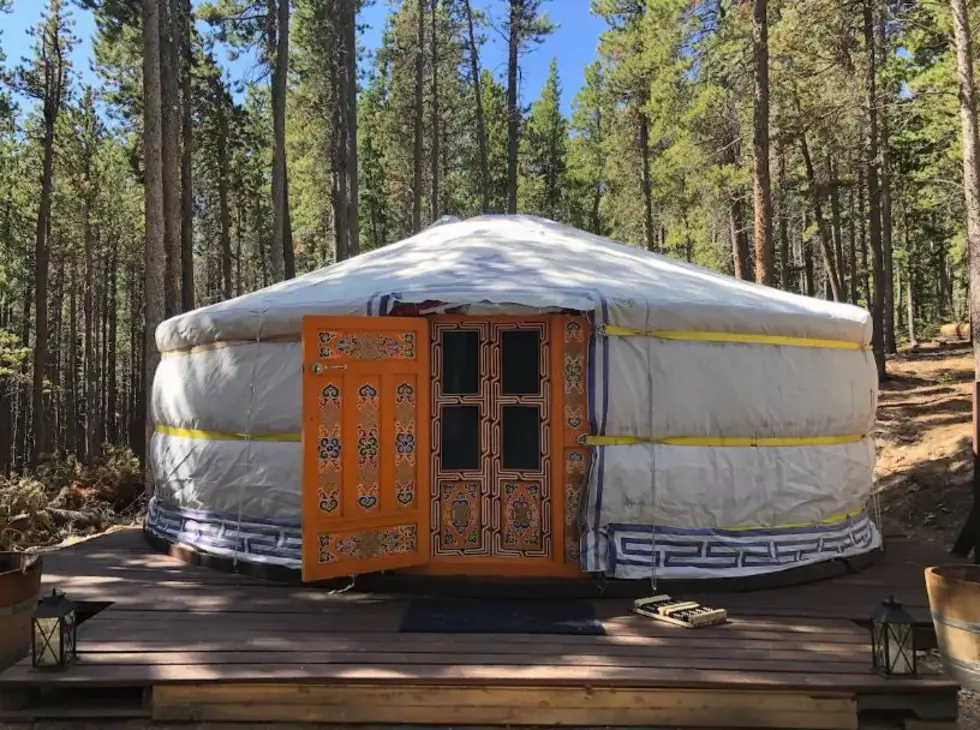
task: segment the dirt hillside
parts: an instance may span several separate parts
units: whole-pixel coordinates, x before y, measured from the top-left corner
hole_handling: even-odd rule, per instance
[[[876,433],[878,452],[876,470],[882,515],[887,527],[950,547],[972,504],[970,483],[972,470],[971,441],[971,386],[973,379],[972,352],[967,344],[945,345],[934,343],[901,354],[888,361],[889,379],[881,384]]]

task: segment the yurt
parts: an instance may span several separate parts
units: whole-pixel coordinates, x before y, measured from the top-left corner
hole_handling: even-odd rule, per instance
[[[239,564],[300,570],[305,581],[391,570],[433,575],[698,579],[757,575],[864,554],[878,547],[881,537],[870,512],[875,451],[871,435],[877,396],[869,314],[861,308],[809,298],[738,280],[544,219],[521,216],[485,216],[438,224],[406,240],[279,284],[168,319],[155,332],[161,360],[153,385],[151,459],[155,489],[144,528],[151,538]]]

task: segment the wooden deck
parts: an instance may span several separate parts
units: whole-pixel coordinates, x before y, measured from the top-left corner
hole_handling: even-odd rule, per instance
[[[929,619],[922,575],[924,566],[950,560],[942,551],[893,538],[873,568],[805,586],[747,593],[697,596],[704,603],[728,608],[731,623],[693,631],[665,626],[631,614],[629,600],[593,601],[607,636],[399,634],[400,619],[410,599],[402,596],[329,591],[282,585],[190,566],[149,550],[136,530],[115,533],[46,555],[44,583],[82,601],[112,603],[79,626],[80,663],[56,676],[31,671],[28,660],[0,674],[0,721],[52,717],[142,717],[160,721],[258,721],[380,724],[681,726],[685,727],[855,729],[861,716],[882,712],[952,728],[956,713],[956,685],[938,675],[898,680],[881,678],[869,670],[868,632],[854,622],[866,618],[880,599],[895,594],[927,628]]]

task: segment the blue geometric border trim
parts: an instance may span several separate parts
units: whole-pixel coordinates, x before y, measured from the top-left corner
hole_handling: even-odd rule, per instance
[[[648,525],[610,524],[606,526],[606,574],[611,577],[626,579],[650,578],[655,567],[657,578],[699,578],[743,576],[773,572],[832,559],[853,556],[871,551],[880,545],[880,534],[866,511],[852,518],[835,524],[800,527],[747,530],[732,530],[656,527],[655,531]]]
[[[864,512],[848,520],[834,524],[780,529],[732,530],[656,527],[654,562],[657,578],[681,578],[688,579],[743,576],[774,572],[827,560],[863,554],[880,546],[880,535],[868,513]],[[301,528],[298,521],[243,518],[240,523],[236,516],[168,505],[155,498],[150,501],[145,527],[155,536],[192,547],[206,553],[252,562],[301,569]],[[606,576],[622,579],[651,578],[651,526],[611,524],[606,529],[605,541],[593,532],[590,537],[601,545],[600,560],[606,563]]]
[[[195,548],[203,552],[226,557],[236,557],[243,561],[276,565],[297,569],[301,568],[301,528],[299,522],[245,518],[240,521],[234,516],[164,504],[154,497],[149,504],[145,526],[154,536]]]

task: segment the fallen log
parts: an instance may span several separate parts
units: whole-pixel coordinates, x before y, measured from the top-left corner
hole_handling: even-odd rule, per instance
[[[48,508],[47,511],[55,525],[61,527],[69,524],[76,528],[86,529],[91,528],[101,529],[104,523],[101,515],[74,510],[57,508]]]

